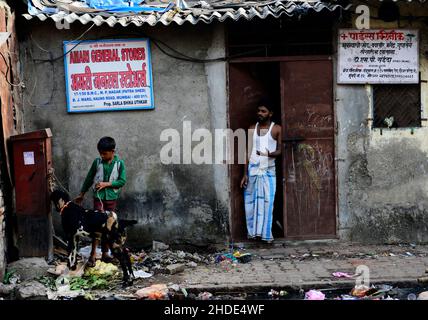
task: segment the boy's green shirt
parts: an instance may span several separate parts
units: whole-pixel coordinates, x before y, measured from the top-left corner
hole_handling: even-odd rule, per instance
[[[125,165],[123,160],[119,159],[117,155],[115,155],[111,163],[106,162],[102,161],[104,175],[103,182],[108,182],[114,166],[115,162],[120,162],[119,175],[118,179],[112,182],[112,187],[105,188],[95,193],[94,190],[94,197],[103,200],[115,200],[119,198],[120,193],[116,193],[112,188],[121,188],[125,185],[126,181],[126,170]],[[86,192],[90,189],[94,182],[94,180],[97,170],[98,158],[93,161],[93,162],[81,189],[81,192]]]

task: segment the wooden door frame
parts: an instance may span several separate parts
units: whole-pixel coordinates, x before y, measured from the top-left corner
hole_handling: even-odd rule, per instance
[[[338,208],[338,194],[337,155],[337,118],[335,104],[335,96],[334,83],[335,79],[334,66],[334,60],[332,55],[310,55],[306,56],[289,56],[267,57],[249,57],[233,59],[228,62],[227,67],[227,88],[228,92],[227,119],[228,127],[230,127],[230,77],[229,64],[250,63],[282,62],[303,61],[332,61],[332,96],[333,100],[332,103],[334,124],[333,147],[335,154],[334,160],[335,200],[335,237],[329,236],[312,237],[310,240],[334,239],[338,239],[338,229],[339,225]],[[286,226],[287,220],[287,212],[286,199],[285,195],[286,191],[285,174],[286,170],[285,157],[285,152],[282,152],[281,161],[283,181],[282,180],[283,192],[283,212],[284,232],[283,239],[288,240],[306,240],[299,237],[287,237],[287,230]],[[281,127],[285,129],[285,115],[283,111],[285,107],[284,90],[284,82],[280,73],[280,79],[281,115]],[[233,238],[232,229],[233,231],[233,221],[232,217],[234,213],[231,211],[229,215],[229,222],[230,238]],[[233,164],[228,164],[229,186],[233,184],[232,177],[232,168]],[[229,188],[229,205],[232,211],[234,209],[231,188]],[[284,141],[280,141],[284,150],[285,150]]]

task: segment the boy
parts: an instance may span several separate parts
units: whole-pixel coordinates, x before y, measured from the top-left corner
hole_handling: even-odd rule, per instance
[[[107,211],[112,211],[116,210],[117,200],[119,197],[121,188],[126,184],[126,172],[124,162],[115,155],[115,150],[116,144],[114,139],[110,137],[102,137],[96,146],[101,157],[94,160],[81,189],[81,193],[75,198],[75,202],[80,205],[82,203],[85,194],[92,185],[94,200],[94,209],[102,212]],[[95,236],[92,242],[92,249],[90,257],[88,261],[88,266],[94,266],[97,246],[100,239]],[[110,261],[111,257],[107,254],[109,249],[105,242],[101,240],[102,252],[102,261]]]

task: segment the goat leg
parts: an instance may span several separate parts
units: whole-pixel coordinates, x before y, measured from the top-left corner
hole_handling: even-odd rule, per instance
[[[68,262],[68,266],[71,270],[75,270],[77,266],[77,251],[78,237],[79,236],[75,235],[71,237],[70,236],[68,243],[68,249],[69,253]]]
[[[113,256],[117,258],[119,260],[123,275],[123,286],[127,286],[132,284],[132,279],[130,279],[130,276],[127,269],[127,266],[124,253],[122,249],[118,247],[112,250]]]
[[[130,278],[135,279],[135,274],[134,276],[132,265],[131,258],[129,253],[129,249],[125,247],[123,247],[122,251],[128,272]]]

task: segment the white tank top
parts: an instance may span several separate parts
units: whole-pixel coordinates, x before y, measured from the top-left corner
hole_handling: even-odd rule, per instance
[[[260,151],[266,154],[266,148],[270,152],[276,151],[277,147],[277,142],[272,136],[271,132],[275,122],[272,122],[267,133],[260,137],[257,132],[259,123],[257,122],[254,130],[253,137],[253,143],[252,150],[249,162],[255,164],[260,164],[260,168],[265,168],[275,166],[275,158],[271,157],[263,156],[256,155],[256,151]]]

